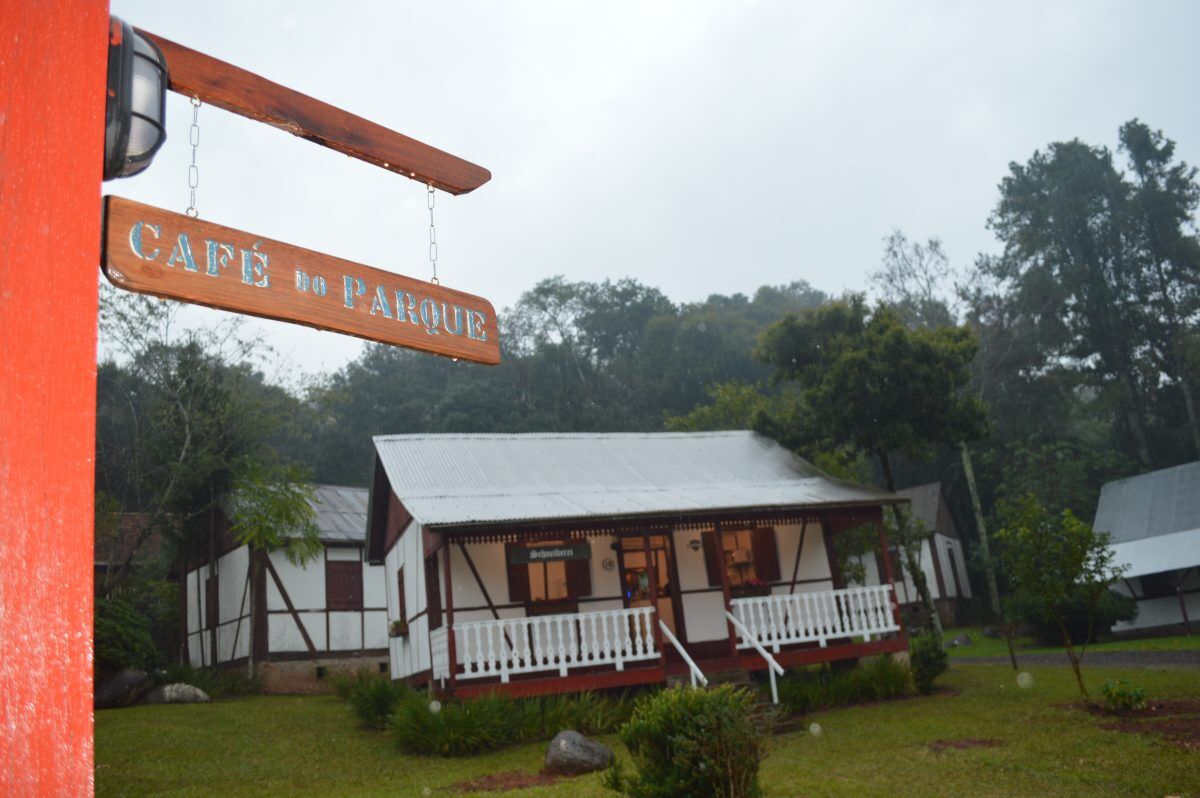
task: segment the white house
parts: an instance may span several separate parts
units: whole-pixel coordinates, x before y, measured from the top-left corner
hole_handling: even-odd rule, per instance
[[[944,624],[953,625],[967,621],[966,602],[973,596],[966,566],[965,549],[956,525],[943,496],[941,482],[934,482],[899,490],[896,494],[911,501],[911,518],[931,534],[921,544],[920,563],[936,608]],[[896,588],[901,604],[906,607],[918,606],[920,598],[897,548],[892,546],[891,555],[897,574],[903,574],[903,579],[897,579]],[[877,556],[860,559],[864,567],[866,585],[877,585],[887,581],[881,558]]]
[[[402,435],[375,437],[376,461],[369,505],[368,558],[385,566],[392,677],[416,684],[433,683],[465,697],[495,688],[526,695],[665,681],[668,676],[695,677],[732,669],[755,670],[907,650],[892,585],[846,588],[829,546],[840,530],[871,522],[883,536],[881,508],[901,498],[830,477],[769,440],[749,432],[642,434]]]
[[[185,657],[194,666],[244,666],[252,653],[266,690],[277,692],[304,692],[319,688],[319,680],[332,668],[380,668],[387,661],[387,618],[383,568],[366,563],[364,556],[367,490],[317,484],[313,506],[323,548],[320,557],[302,567],[291,564],[282,552],[258,553],[233,541],[222,518],[214,523],[214,559],[189,568],[185,581],[187,632]]]
[[[1102,488],[1093,528],[1110,535],[1115,564],[1127,566],[1123,579],[1115,588],[1137,599],[1139,611],[1135,621],[1118,623],[1112,628],[1116,632],[1183,626],[1190,634],[1191,621],[1200,617],[1200,461],[1107,483]]]

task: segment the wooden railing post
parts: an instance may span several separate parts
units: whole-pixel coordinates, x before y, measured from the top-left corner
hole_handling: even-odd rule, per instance
[[[457,673],[457,654],[456,637],[454,625],[454,609],[451,561],[452,546],[444,546],[443,551],[445,556],[443,562],[445,593],[445,615],[447,642],[448,672],[448,683],[451,690],[455,689]]]

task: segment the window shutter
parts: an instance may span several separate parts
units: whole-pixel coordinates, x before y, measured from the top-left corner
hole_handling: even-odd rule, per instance
[[[590,560],[568,560],[566,564],[567,588],[569,598],[577,598],[591,595],[592,591],[590,572]],[[587,540],[581,540],[577,539],[569,542],[574,544],[583,543]]]
[[[718,549],[715,531],[702,531],[701,537],[709,586],[722,586],[721,570],[723,566],[722,558]]]
[[[207,578],[205,584],[205,599],[206,603],[205,614],[205,622],[203,628],[212,628],[219,625],[219,602],[218,577],[214,575]]]
[[[438,560],[435,555],[425,561],[427,612],[429,619],[429,628],[432,630],[442,627],[442,614]]]
[[[757,578],[765,582],[779,582],[781,577],[776,538],[774,529],[770,527],[761,527],[752,530],[752,550]]]
[[[509,597],[509,601],[515,603],[522,603],[530,600],[529,566],[525,564],[511,564],[509,556],[509,552],[516,548],[522,548],[523,544],[515,543],[506,543],[505,548],[505,553],[507,568]]]
[[[397,570],[398,598],[398,619],[407,622],[408,616],[406,606],[406,597],[405,588],[404,571],[403,566]]]
[[[330,610],[353,611],[362,609],[363,603],[362,567],[359,561],[326,561],[326,607]]]

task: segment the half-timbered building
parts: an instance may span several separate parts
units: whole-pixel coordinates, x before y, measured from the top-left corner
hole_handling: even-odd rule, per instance
[[[1132,621],[1116,623],[1112,628],[1115,633],[1163,633],[1183,631],[1190,635],[1200,613],[1200,462],[1194,462],[1106,483],[1102,488],[1093,525],[1096,531],[1108,535],[1114,564],[1124,569],[1116,590],[1132,597],[1137,602],[1138,614]]]
[[[213,552],[208,561],[190,567],[183,585],[187,629],[186,660],[196,667],[233,667],[246,664],[251,657],[267,692],[307,692],[320,689],[320,680],[333,669],[386,668],[387,654],[387,618],[383,567],[370,565],[364,555],[367,494],[366,489],[316,484],[312,503],[322,548],[320,556],[302,566],[291,563],[282,551],[256,551],[231,539],[224,517],[215,518]]]
[[[902,498],[830,477],[770,440],[750,432],[642,434],[394,435],[374,438],[376,455],[368,514],[368,559],[385,569],[392,678],[437,685],[464,697],[497,688],[518,694],[535,694],[665,681],[672,674],[701,681],[717,671],[771,669],[907,649],[892,584],[847,587],[834,555],[839,532],[866,523],[876,528],[886,553],[881,508]]]
[[[980,613],[972,606],[973,596],[967,568],[965,548],[952,514],[945,500],[941,482],[933,482],[898,490],[896,494],[910,501],[910,518],[926,535],[921,542],[920,565],[936,609],[944,625],[953,626],[974,622]],[[897,549],[894,545],[890,554],[895,565],[895,580],[897,595],[903,609],[921,615],[921,600],[911,576]],[[887,583],[887,577],[881,555],[877,552],[861,559],[867,586]]]

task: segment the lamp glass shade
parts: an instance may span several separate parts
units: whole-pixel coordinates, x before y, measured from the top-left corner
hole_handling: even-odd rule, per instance
[[[169,82],[164,58],[154,43],[134,30],[130,25],[114,18],[111,25],[108,85],[108,106],[106,110],[105,179],[130,176],[145,170],[164,141],[165,93]]]

